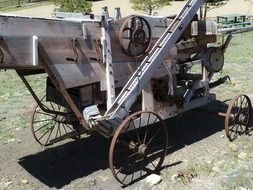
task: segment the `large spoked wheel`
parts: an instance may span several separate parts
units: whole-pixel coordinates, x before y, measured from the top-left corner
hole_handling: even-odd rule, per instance
[[[226,114],[225,121],[225,129],[226,135],[230,141],[232,141],[236,139],[238,135],[241,135],[247,133],[248,131],[249,126],[251,118],[251,107],[252,109],[250,98],[246,95],[242,94],[237,96],[232,99],[230,103]]]
[[[54,103],[49,101],[46,101],[46,97],[44,96],[41,100],[41,102],[44,106],[45,108],[54,112],[55,113],[49,113],[45,112],[40,108],[38,104],[36,104],[33,110],[33,113],[30,121],[30,125],[32,133],[36,141],[40,144],[44,146],[48,146],[65,139],[67,138],[74,137],[78,137],[78,133],[72,125],[68,124],[67,125],[66,119],[67,113],[65,108]]]
[[[165,157],[168,144],[168,138],[167,129],[165,125],[163,120],[156,114],[152,112],[145,111],[141,111],[131,115],[124,120],[122,124],[118,127],[113,137],[110,148],[109,155],[109,165],[113,175],[117,181],[124,185],[128,185],[132,183],[145,177],[150,174],[158,171],[162,164]]]

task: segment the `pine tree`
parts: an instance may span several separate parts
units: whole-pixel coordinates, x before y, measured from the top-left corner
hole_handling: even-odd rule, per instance
[[[92,3],[90,1],[84,0],[50,0],[57,6],[58,6],[60,11],[67,12],[84,12],[88,13],[91,12]]]
[[[150,14],[148,15],[152,15],[154,9],[157,9],[167,5],[170,5],[170,1],[172,0],[130,0],[130,3],[134,4],[132,8],[136,10],[140,10],[144,12]]]

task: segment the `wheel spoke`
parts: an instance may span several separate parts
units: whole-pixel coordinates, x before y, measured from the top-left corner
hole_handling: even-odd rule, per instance
[[[240,104],[240,109],[244,107],[243,104],[244,106],[244,101],[246,100],[247,101],[246,98],[243,97],[243,98]],[[246,103],[247,103],[247,102],[246,102]]]
[[[38,140],[41,140],[49,131],[48,129]]]
[[[139,19],[141,23],[141,29],[143,29],[144,25],[143,20],[141,19]]]
[[[46,146],[48,142],[55,127],[55,126],[54,124],[49,135],[45,144]]]
[[[134,171],[132,174],[131,182],[135,181],[134,180]]]
[[[141,122],[142,114],[139,118],[139,130],[141,127]]]
[[[55,109],[51,101],[48,102],[50,103],[52,109],[53,109],[54,112],[55,110]]]
[[[150,162],[151,164],[154,168],[155,170],[156,168],[156,167],[152,161]]]
[[[49,121],[53,121],[53,119],[44,119],[46,120],[41,120],[35,121],[32,123],[39,123]]]
[[[236,124],[236,128],[235,132],[237,133],[239,128],[239,124]]]
[[[40,129],[37,129],[33,132],[35,133],[39,131],[43,128],[44,128],[52,122],[49,122],[47,123],[39,128]]]
[[[49,116],[53,117],[55,115],[45,112],[38,111],[34,112],[36,113]]]
[[[126,173],[125,176],[122,181],[123,184],[128,175]]]
[[[61,106],[60,105],[56,105],[58,106],[58,110],[61,111]]]
[[[74,131],[74,129],[68,125],[67,124],[63,124],[72,131]]]
[[[58,125],[60,137],[62,136],[61,133],[61,126],[59,122]]]
[[[116,161],[116,163],[120,163],[124,162],[124,163],[135,156],[138,155],[138,152],[136,152],[128,156],[127,157],[127,158],[122,159],[124,160]],[[123,165],[124,165],[124,164],[123,163]]]
[[[246,108],[247,103],[247,99],[244,97],[243,97],[240,103],[240,106],[238,111],[238,115],[240,115],[242,111]],[[244,104],[245,99],[246,101]]]
[[[133,120],[131,118],[131,123],[132,123],[134,127],[134,131],[136,135],[137,139],[137,141],[140,145],[141,143],[140,138],[138,132],[137,134],[137,129]]]
[[[234,121],[232,125],[230,127],[231,129],[236,128],[234,127],[238,124]]]
[[[146,127],[145,136],[144,134],[143,144],[146,144],[146,140],[148,131],[148,127]]]
[[[65,124],[62,124],[63,128],[65,132],[66,135],[68,133],[66,129]]]
[[[121,168],[119,169],[118,170],[115,174],[118,175],[123,169],[123,167],[119,167]]]
[[[148,146],[159,133],[161,129],[159,128],[156,132],[154,136],[153,134],[153,136],[148,142],[147,144]]]
[[[156,122],[158,119],[157,117],[153,122],[151,126],[149,123],[149,127],[148,125],[147,130],[151,133],[149,134],[152,134],[152,130],[153,128],[154,130]],[[143,139],[144,144],[146,144],[146,140],[148,136],[148,134],[147,132],[147,135],[145,134],[146,135],[144,140]],[[152,128],[150,130],[148,130],[150,128]]]
[[[133,139],[133,137],[131,136],[129,131],[128,130],[130,126],[131,122],[128,122],[128,124],[124,131],[125,133],[126,135],[127,133],[128,138],[129,136],[130,141],[134,142]]]
[[[55,140],[58,136],[59,127],[59,125],[56,130]],[[57,124],[58,126],[58,123]]]
[[[244,133],[243,132],[247,130],[244,130],[243,125],[239,124],[240,132]]]

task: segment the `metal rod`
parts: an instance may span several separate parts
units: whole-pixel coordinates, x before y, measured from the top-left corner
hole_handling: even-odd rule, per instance
[[[218,115],[224,117],[226,117],[227,114],[222,112],[219,112]]]
[[[17,73],[31,94],[38,105],[44,112],[49,113],[60,115],[65,116],[67,115],[67,113],[59,112],[55,111],[45,108],[43,104],[42,105],[41,101],[36,94],[27,80],[24,75],[22,75],[17,69],[16,71]]]

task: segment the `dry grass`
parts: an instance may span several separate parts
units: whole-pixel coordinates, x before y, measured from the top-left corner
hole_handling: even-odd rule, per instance
[[[225,55],[225,64],[224,68],[220,74],[216,74],[215,78],[218,78],[222,76],[229,75],[232,81],[215,89],[213,92],[217,93],[218,99],[225,100],[231,98],[240,93],[244,93],[248,95],[253,99],[253,79],[252,75],[253,69],[253,31],[248,33],[243,33],[234,35],[229,46]]]
[[[0,90],[0,138],[12,138],[16,129],[24,127],[29,127],[29,119],[31,114],[32,106],[34,103],[32,97],[21,80],[18,76],[15,71],[0,71],[0,82],[1,80]],[[45,93],[45,76],[34,76],[28,78],[37,93],[41,96]]]

